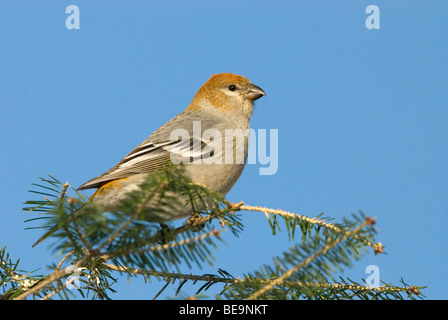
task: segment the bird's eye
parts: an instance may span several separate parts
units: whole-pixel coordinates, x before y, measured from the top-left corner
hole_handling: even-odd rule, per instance
[[[229,85],[228,89],[231,91],[235,91],[237,89],[235,85],[231,84],[232,85]]]

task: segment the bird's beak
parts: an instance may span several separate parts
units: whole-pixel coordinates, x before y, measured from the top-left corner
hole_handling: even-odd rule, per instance
[[[256,85],[251,83],[245,93],[248,99],[254,101],[266,95],[264,91],[259,87]]]

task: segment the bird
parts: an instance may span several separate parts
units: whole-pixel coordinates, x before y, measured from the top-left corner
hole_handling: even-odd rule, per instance
[[[185,170],[188,177],[195,183],[203,185],[224,195],[228,193],[241,175],[247,159],[249,142],[247,136],[256,100],[266,95],[262,89],[243,76],[230,73],[219,73],[211,76],[197,91],[187,108],[156,130],[138,146],[125,156],[113,167],[81,185],[78,190],[97,188],[86,203],[93,203],[101,208],[105,213],[115,210],[132,191],[137,190],[148,174],[161,168],[168,161],[185,163]],[[168,216],[162,216],[162,220],[172,220],[188,217],[191,213],[191,207],[185,206],[179,208]],[[239,139],[242,134],[244,139]]]

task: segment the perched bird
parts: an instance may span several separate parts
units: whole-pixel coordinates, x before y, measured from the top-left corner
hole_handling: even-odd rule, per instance
[[[239,139],[241,134],[247,138],[247,132],[250,127],[250,120],[252,116],[254,101],[265,95],[263,90],[249,81],[246,77],[229,73],[214,74],[197,92],[188,107],[183,111],[158,129],[126,156],[116,165],[104,173],[88,181],[79,187],[79,190],[97,188],[89,201],[101,206],[104,211],[113,211],[129,193],[139,187],[149,173],[160,168],[167,160],[184,162],[186,171],[192,181],[206,186],[225,195],[231,189],[242,173],[248,154],[248,139]],[[186,217],[191,213],[191,208],[183,207],[165,219],[170,220]]]

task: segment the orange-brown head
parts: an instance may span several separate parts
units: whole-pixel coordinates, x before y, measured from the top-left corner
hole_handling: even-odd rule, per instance
[[[214,75],[198,90],[189,106],[187,110],[205,109],[209,111],[220,112],[230,116],[242,116],[251,117],[253,108],[253,102],[263,96],[265,96],[265,92],[259,87],[254,84],[247,78],[239,75],[228,73],[222,73]]]

